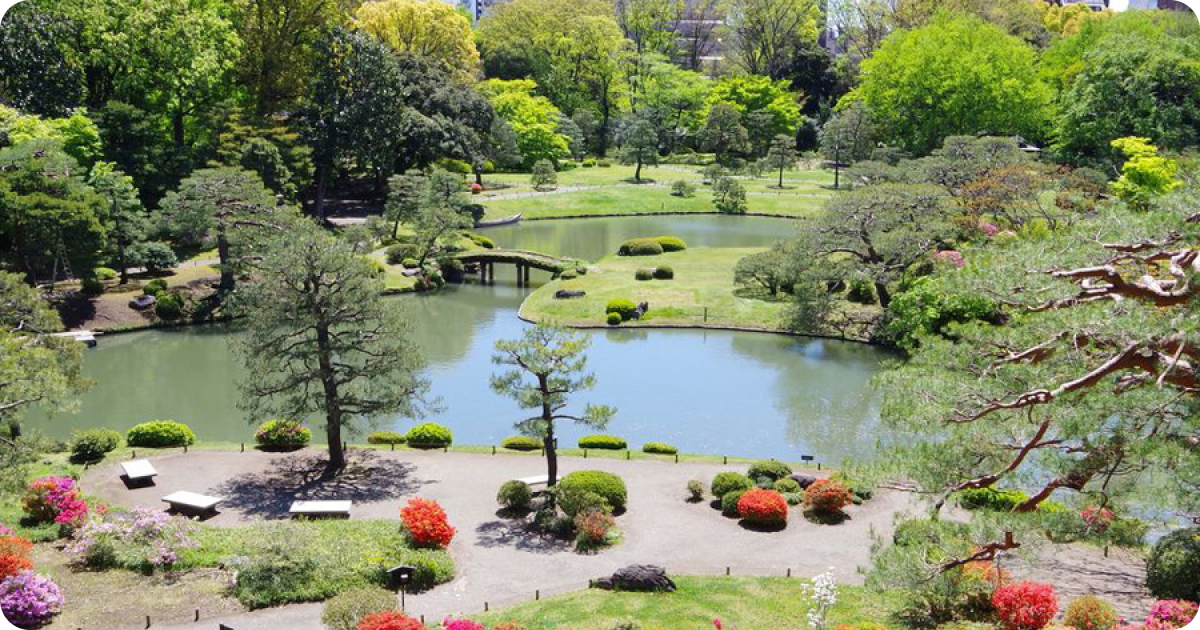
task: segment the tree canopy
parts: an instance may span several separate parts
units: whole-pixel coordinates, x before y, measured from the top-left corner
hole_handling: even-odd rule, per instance
[[[379,39],[397,52],[411,53],[439,64],[442,70],[462,81],[473,81],[481,65],[468,19],[448,3],[425,0],[385,0],[362,4],[355,13],[355,27]]]

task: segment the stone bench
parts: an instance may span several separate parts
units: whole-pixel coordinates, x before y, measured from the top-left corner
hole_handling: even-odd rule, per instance
[[[309,518],[326,517],[349,518],[352,505],[352,500],[312,500],[310,501],[294,501],[289,508],[289,514],[293,517],[305,517]]]
[[[540,475],[536,476],[533,476],[516,479],[528,486],[533,490],[535,494],[542,492],[548,485],[548,475]]]
[[[163,497],[162,500],[168,504],[171,511],[183,513],[206,514],[215,513],[218,505],[224,501],[224,497],[215,497],[188,491],[178,491]]]
[[[154,479],[158,474],[156,470],[148,459],[140,459],[121,463],[122,475],[129,483],[139,483],[152,484]]]

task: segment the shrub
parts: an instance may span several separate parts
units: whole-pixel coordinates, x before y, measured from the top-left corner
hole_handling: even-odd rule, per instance
[[[672,267],[663,265],[658,267],[653,270],[653,277],[657,279],[666,280],[674,278],[674,272]]]
[[[418,267],[420,263],[418,259],[411,257],[406,257],[400,262],[401,266],[407,269],[414,269]]]
[[[643,445],[643,452],[653,454],[662,454],[673,455],[679,452],[676,446],[660,442],[648,442]]]
[[[475,244],[485,249],[495,249],[495,243],[493,240],[486,236],[474,233],[467,233],[466,236]]]
[[[754,485],[752,481],[746,476],[740,473],[734,472],[723,472],[716,475],[711,483],[710,490],[713,495],[718,498],[724,498],[728,493],[736,491],[743,491],[751,489]]]
[[[33,570],[33,562],[30,556],[33,546],[32,542],[25,538],[10,535],[0,536],[0,581],[25,571]]]
[[[664,252],[674,252],[686,250],[688,245],[680,238],[673,236],[659,236],[654,238],[654,239],[662,248]]]
[[[118,272],[113,269],[105,267],[97,267],[93,269],[93,276],[98,280],[106,282],[116,280],[119,276]]]
[[[606,323],[610,326],[616,326],[620,325],[623,321],[622,317],[619,313],[611,312],[606,314]]]
[[[435,501],[419,498],[409,499],[407,504],[401,510],[401,518],[408,534],[414,545],[423,548],[444,548],[449,545],[455,533],[455,529],[449,525],[447,516],[443,508]]]
[[[1090,506],[1083,509],[1080,513],[1080,517],[1084,522],[1089,530],[1094,533],[1102,533],[1106,532],[1116,519],[1115,515],[1111,510],[1094,506]]]
[[[516,510],[526,510],[530,507],[533,497],[533,493],[528,484],[519,480],[511,480],[504,483],[500,488],[497,495],[497,502],[505,508]]]
[[[416,246],[408,243],[399,243],[388,247],[385,253],[385,258],[388,264],[393,265],[400,264],[407,259],[414,258],[418,253]]]
[[[677,180],[672,183],[672,195],[684,198],[690,198],[694,196],[697,187],[691,182],[687,180]]]
[[[1197,618],[1198,608],[1196,603],[1177,599],[1175,600],[1159,600],[1152,606],[1148,615],[1145,620],[1145,630],[1177,630],[1186,626]]]
[[[167,289],[168,287],[166,280],[159,278],[149,280],[143,288],[143,294],[146,295],[156,296]]]
[[[576,533],[575,543],[578,550],[590,550],[610,544],[615,541],[616,529],[616,522],[612,515],[606,511],[594,509],[586,509],[577,513],[573,520]]]
[[[237,578],[233,593],[241,603],[252,609],[267,607],[281,603],[312,598],[311,586],[318,574],[319,562],[300,546],[296,540],[291,544],[271,544],[263,553],[254,555],[237,564]]]
[[[664,249],[657,239],[653,238],[636,238],[624,242],[619,246],[618,255],[623,256],[650,256],[659,255],[664,253]]]
[[[471,166],[466,162],[461,160],[450,158],[442,158],[435,163],[440,168],[451,173],[465,175],[472,172]]]
[[[1200,528],[1189,528],[1174,531],[1161,538],[1150,553],[1146,563],[1146,585],[1151,594],[1161,599],[1181,599],[1191,601],[1200,601]]]
[[[579,448],[591,449],[614,450],[623,450],[627,448],[627,443],[625,439],[617,436],[597,434],[580,437],[578,444]]]
[[[367,437],[368,444],[377,445],[401,445],[405,444],[407,439],[404,434],[393,432],[372,432]]]
[[[1008,630],[1041,630],[1053,619],[1058,609],[1057,597],[1051,585],[1031,582],[1020,582],[999,587],[991,598],[998,617]]]
[[[122,437],[119,432],[109,429],[92,429],[75,432],[72,436],[70,444],[71,460],[75,462],[93,462],[101,459],[120,445]]]
[[[554,165],[550,160],[543,159],[538,161],[532,166],[531,177],[531,183],[534,189],[538,191],[553,188],[557,185],[557,178]]]
[[[634,276],[635,280],[642,281],[648,281],[654,278],[654,270],[647,268],[641,268],[636,270]]]
[[[369,614],[363,617],[356,630],[426,630],[425,626],[418,620],[399,612],[380,612]]]
[[[162,448],[188,446],[194,444],[196,438],[195,434],[187,425],[170,420],[157,420],[139,424],[128,430],[126,434],[126,442],[129,447],[137,447]]]
[[[564,492],[573,490],[593,492],[605,498],[614,511],[624,510],[627,500],[627,489],[623,480],[615,474],[592,470],[572,472],[565,476],[558,484],[560,491]]]
[[[386,589],[375,587],[365,587],[348,590],[329,599],[325,604],[321,616],[322,623],[331,630],[358,630],[361,621],[370,613],[394,612],[397,608],[395,595]]]
[[[766,478],[771,480],[772,482],[787,477],[792,474],[792,468],[785,463],[773,460],[766,460],[757,462],[750,466],[747,476],[752,479]]]
[[[726,493],[720,500],[721,510],[724,516],[735,517],[739,516],[738,509],[738,505],[741,498],[748,490],[739,489]]]
[[[43,625],[61,611],[64,599],[57,585],[49,578],[35,574],[31,571],[24,571],[0,581],[0,608],[8,621],[20,628],[35,628]]]
[[[609,160],[597,160],[597,166],[601,168],[608,168],[612,166],[612,162]]]
[[[530,436],[514,436],[503,439],[502,447],[506,449],[520,451],[531,451],[538,450],[543,447],[543,440],[539,438]]]
[[[831,479],[847,487],[854,498],[856,504],[870,500],[874,494],[874,485],[866,480],[858,479],[854,476],[844,471],[840,471],[830,476]]]
[[[793,479],[785,477],[774,482],[772,488],[777,491],[784,494],[797,493],[801,493],[802,489],[799,483]]]
[[[1027,494],[1018,490],[986,488],[978,489],[965,489],[956,494],[959,505],[965,509],[972,510],[1011,511],[1029,498]]]
[[[597,160],[593,158],[586,158],[581,162],[582,168],[591,168],[596,166]]]
[[[620,298],[609,301],[606,306],[606,314],[611,313],[618,313],[624,322],[632,318],[637,309],[637,307],[631,300]]]
[[[450,429],[437,423],[422,423],[411,428],[406,437],[407,444],[414,448],[444,448],[452,445],[453,439]]]
[[[442,630],[487,630],[483,625],[467,619],[453,619],[448,616],[442,621]]]
[[[556,496],[557,504],[567,516],[572,518],[586,511],[598,511],[611,512],[612,508],[604,497],[594,492],[571,488],[564,490],[559,490]]]
[[[1074,600],[1068,605],[1064,617],[1064,624],[1076,630],[1109,630],[1117,625],[1119,621],[1119,615],[1113,606],[1101,598],[1092,595],[1088,595]]]
[[[161,567],[170,567],[178,561],[180,550],[197,546],[190,537],[190,521],[170,516],[163,511],[145,507],[138,507],[129,512],[107,512],[89,520],[76,532],[72,541],[64,550],[84,566],[100,569],[115,567],[138,570],[147,573]]]
[[[22,499],[22,508],[25,514],[34,521],[42,523],[54,523],[71,527],[82,525],[88,514],[88,506],[81,496],[74,478],[62,476],[56,477],[41,477],[30,482]]]
[[[105,290],[105,286],[102,281],[94,277],[89,276],[81,279],[80,291],[85,295],[90,296],[97,296],[103,294]]]
[[[689,494],[688,499],[691,502],[699,502],[703,500],[705,492],[705,487],[702,481],[693,479],[687,482],[687,489]]]
[[[256,443],[265,449],[297,449],[307,446],[311,440],[311,431],[302,425],[300,421],[289,419],[279,419],[266,421],[257,430],[255,436]]]
[[[850,279],[846,293],[846,299],[851,302],[862,304],[871,305],[877,302],[877,297],[875,285],[870,279],[862,276],[856,276]]]
[[[852,495],[843,485],[828,479],[824,479],[814,482],[805,492],[805,504],[817,513],[837,513],[852,502]]]
[[[784,492],[786,493],[781,493],[789,506],[797,506],[802,504],[804,500],[804,492]]]
[[[739,515],[748,522],[759,525],[779,525],[787,522],[788,507],[786,501],[780,493],[773,490],[753,489],[743,494],[738,500],[737,509]]]
[[[175,320],[182,316],[184,305],[184,300],[181,294],[163,291],[156,296],[155,313],[160,319],[167,320]]]
[[[145,268],[148,273],[157,274],[173,269],[178,266],[178,258],[170,246],[162,242],[155,241],[136,244],[128,253],[130,261],[134,264]]]

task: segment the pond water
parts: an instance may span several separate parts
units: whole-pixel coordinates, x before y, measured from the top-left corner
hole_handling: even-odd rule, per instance
[[[878,401],[869,383],[886,354],[859,344],[762,334],[718,331],[654,331],[625,329],[593,332],[588,367],[597,374],[597,387],[571,401],[575,410],[590,402],[614,405],[618,411],[607,432],[625,436],[635,448],[647,441],[665,441],[689,452],[792,459],[809,454],[831,464],[845,457],[870,458],[879,439]],[[84,371],[96,382],[75,413],[30,415],[27,426],[64,438],[75,428],[105,426],[122,430],[148,419],[171,418],[190,424],[204,440],[252,441],[253,427],[236,406],[242,370],[229,350],[229,327],[205,326],[171,331],[149,331],[102,337],[98,347],[85,353]],[[415,333],[429,363],[428,376],[442,409],[427,418],[450,425],[459,444],[494,444],[514,433],[512,425],[524,416],[514,403],[491,392],[488,378],[498,368],[490,362],[496,340],[518,338],[525,326],[515,315],[528,289],[518,289],[512,269],[497,269],[497,286],[453,286],[437,296],[404,296],[393,298],[413,315]],[[789,222],[769,219],[704,216],[538,222],[487,231],[501,246],[534,249],[594,260],[615,248],[616,243],[635,236],[677,234],[693,245],[765,245],[790,233]],[[412,419],[382,418],[375,427],[405,431]],[[572,445],[586,430],[564,425],[562,443]]]

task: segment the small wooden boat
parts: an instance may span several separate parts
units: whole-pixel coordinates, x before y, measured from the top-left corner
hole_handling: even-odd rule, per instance
[[[496,227],[518,223],[522,219],[522,214],[520,213],[511,216],[493,220],[480,220],[475,223],[475,228],[479,228]]]

